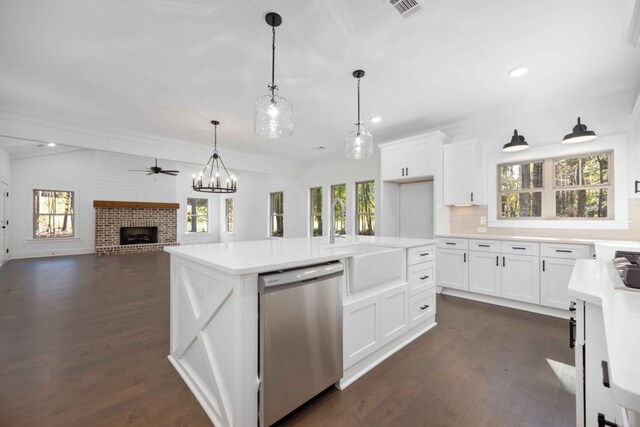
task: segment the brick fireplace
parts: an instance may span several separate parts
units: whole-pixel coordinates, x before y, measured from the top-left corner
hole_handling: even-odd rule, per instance
[[[133,254],[138,253],[160,251],[166,246],[177,246],[177,210],[180,204],[174,203],[157,203],[113,201],[101,201],[95,200],[93,204],[95,211],[95,255]]]

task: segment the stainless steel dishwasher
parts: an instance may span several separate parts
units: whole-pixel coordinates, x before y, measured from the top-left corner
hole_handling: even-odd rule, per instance
[[[260,384],[259,403],[260,425],[265,426],[271,425],[323,390],[340,380],[343,374],[342,291],[343,266],[339,261],[302,268],[259,275],[259,316],[260,320],[259,365]]]

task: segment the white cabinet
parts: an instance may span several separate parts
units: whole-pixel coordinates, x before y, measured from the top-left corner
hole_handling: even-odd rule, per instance
[[[381,331],[381,345],[385,345],[408,330],[409,326],[408,311],[408,288],[404,283],[403,285],[390,289],[380,294],[380,309]]]
[[[435,160],[432,153],[433,153],[435,145],[429,138],[421,138],[419,139],[389,144],[381,145],[381,173],[383,181],[403,181],[429,177],[435,175]]]
[[[409,285],[409,294],[412,296],[435,287],[434,261],[429,261],[414,265],[408,266],[407,278]]]
[[[463,290],[469,290],[469,275],[467,259],[468,255],[466,250],[448,249],[438,248],[436,257],[437,281],[438,286]]]
[[[404,177],[404,170],[405,166],[404,161],[404,145],[399,144],[386,147],[381,149],[381,172],[382,180],[394,180]]]
[[[478,142],[478,140],[467,142],[447,145],[443,147],[444,165],[444,187],[443,192],[445,205],[482,204],[482,165],[482,158]]]
[[[501,278],[502,282],[502,297],[536,304],[540,304],[540,291],[539,282],[540,278],[539,273],[540,264],[538,256],[506,254],[502,256],[502,274]]]
[[[471,251],[469,253],[469,291],[489,295],[500,297],[502,293],[502,272],[500,264],[500,255],[496,253]]]
[[[379,299],[377,296],[373,298],[368,298],[350,303],[344,305],[344,335],[343,339],[344,353],[344,367],[345,369],[372,353],[380,346],[380,306]]]
[[[412,328],[434,316],[436,310],[435,289],[413,296],[410,299],[409,307],[410,321],[410,327]]]
[[[571,299],[568,293],[568,285],[573,268],[575,263],[575,259],[570,259],[552,258],[542,258],[542,264],[540,288],[540,303],[543,305],[566,310],[569,306]]]

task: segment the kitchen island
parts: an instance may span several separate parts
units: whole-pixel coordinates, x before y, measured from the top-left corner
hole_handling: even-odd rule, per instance
[[[170,361],[189,387],[215,426],[255,426],[260,418],[258,413],[260,385],[259,362],[259,297],[258,280],[259,274],[338,261],[345,267],[342,279],[343,364],[344,376],[335,386],[343,389],[385,359],[416,338],[435,326],[435,249],[433,240],[362,236],[347,236],[330,245],[327,238],[299,238],[182,246],[165,248],[171,255],[171,288]]]

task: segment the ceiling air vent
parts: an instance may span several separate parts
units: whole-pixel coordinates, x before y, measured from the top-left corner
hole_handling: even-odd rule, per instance
[[[405,18],[413,14],[421,9],[420,4],[415,0],[389,0],[389,3],[395,8],[397,12],[399,12],[401,16],[405,17]]]

